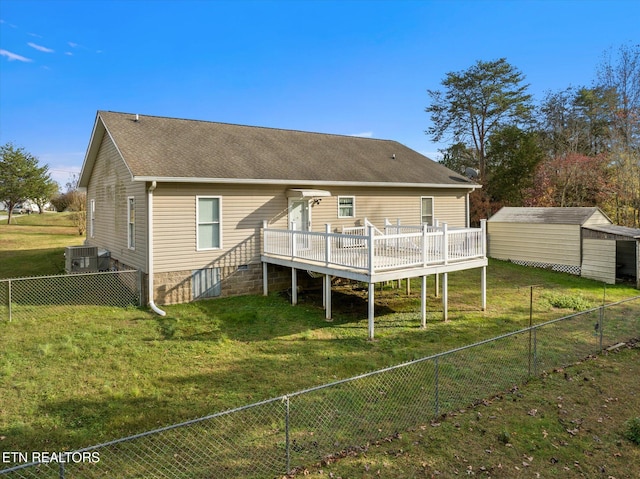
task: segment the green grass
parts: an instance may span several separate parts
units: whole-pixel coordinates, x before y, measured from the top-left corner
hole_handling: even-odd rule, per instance
[[[64,273],[64,247],[82,244],[84,237],[80,236],[70,220],[70,213],[46,213],[40,214],[13,216],[11,224],[7,224],[6,220],[0,221],[0,279],[9,278],[35,276]]]
[[[443,322],[440,299],[434,297],[430,278],[427,329],[421,329],[419,280],[413,281],[411,295],[387,285],[376,291],[376,340],[367,341],[366,296],[361,290],[347,285],[334,289],[333,321],[326,322],[317,291],[303,292],[296,307],[279,295],[226,298],[164,307],[168,314],[163,319],[144,310],[101,307],[49,310],[43,318],[0,323],[0,451],[26,451],[74,449],[206,415],[433,354],[523,328],[529,323],[529,286],[535,284],[533,318],[535,324],[572,313],[574,304],[549,300],[550,296],[580,297],[583,307],[601,305],[605,291],[600,283],[550,271],[530,269],[503,262],[491,261],[488,271],[488,311],[480,312],[479,271],[467,271],[449,275],[450,321]],[[60,235],[59,226],[36,224],[16,232],[17,225],[0,225],[0,234],[26,237],[24,244],[35,245],[30,230],[54,251],[81,241],[71,227]],[[35,273],[23,259],[10,268],[2,262],[2,276],[13,277],[55,273],[53,265]],[[607,303],[636,295],[638,290],[622,285],[606,288]],[[27,251],[41,255],[40,265],[51,251],[42,247],[39,254],[28,248],[11,252],[0,251],[2,259]],[[55,234],[45,235],[48,227]]]
[[[640,476],[640,448],[636,443],[639,420],[637,416],[640,384],[636,379],[640,373],[640,348],[637,343],[635,348],[624,348],[620,351],[602,355],[553,372],[520,387],[489,398],[481,405],[451,412],[436,420],[423,422],[396,434],[352,449],[340,451],[318,463],[301,468],[296,477],[323,478],[396,478],[465,477],[474,476],[509,479],[518,477],[609,478],[635,478]]]

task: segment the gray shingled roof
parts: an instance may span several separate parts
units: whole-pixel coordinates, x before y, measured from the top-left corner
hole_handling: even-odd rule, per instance
[[[582,225],[597,212],[600,210],[596,207],[503,207],[487,221],[492,222],[517,223],[554,224],[569,224]]]
[[[584,228],[591,230],[626,237],[636,239],[640,239],[640,229],[621,226],[615,225],[592,225]]]
[[[412,184],[437,185],[447,187],[475,188],[479,185],[395,141],[210,122],[140,115],[136,121],[136,114],[99,111],[93,139],[86,156],[80,185],[86,181],[98,150],[94,143],[101,140],[97,137],[102,123],[114,141],[135,180],[184,181],[188,179],[195,181],[222,179],[340,183]]]

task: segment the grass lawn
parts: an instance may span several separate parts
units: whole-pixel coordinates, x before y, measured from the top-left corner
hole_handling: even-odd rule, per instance
[[[89,308],[48,312],[45,318],[0,323],[0,451],[48,451],[78,448],[194,418],[455,348],[527,326],[529,319],[529,285],[534,284],[534,324],[602,303],[605,293],[602,284],[573,276],[492,261],[488,270],[488,311],[480,311],[480,275],[477,270],[449,274],[450,321],[443,323],[440,300],[429,292],[427,329],[420,329],[420,302],[419,279],[412,284],[412,295],[388,285],[376,293],[376,341],[367,341],[366,298],[363,292],[350,286],[335,289],[332,322],[326,322],[317,291],[303,293],[297,306],[291,306],[282,295],[233,297],[164,307],[168,316],[161,318],[141,309]],[[18,277],[59,272],[51,258],[61,255],[64,246],[82,243],[82,238],[67,224],[40,225],[36,218],[21,217],[35,225],[0,225],[0,277]],[[639,294],[637,290],[625,285],[606,288],[607,303]],[[65,220],[57,214],[50,217]]]
[[[341,452],[318,464],[310,465],[299,473],[296,477],[323,478],[445,478],[474,476],[497,478],[640,478],[640,445],[626,439],[627,421],[640,416],[640,342],[633,347],[628,347],[557,370],[516,389],[488,399],[484,404],[469,409],[452,412],[436,421],[418,424],[413,429],[354,450]]]
[[[64,257],[64,248],[68,246],[81,245],[85,238],[79,235],[76,227],[72,224],[69,213],[44,213],[37,214],[13,216],[11,224],[7,224],[5,219],[0,221],[0,279],[9,278],[35,276],[64,273],[65,262]]]

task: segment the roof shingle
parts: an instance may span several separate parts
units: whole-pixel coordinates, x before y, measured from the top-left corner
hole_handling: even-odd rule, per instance
[[[394,141],[211,122],[100,111],[96,124],[101,121],[112,138],[135,179],[155,179],[168,181],[181,179],[206,180],[218,179],[302,181],[336,183],[424,184],[466,188],[473,188],[479,185],[399,143]],[[91,148],[84,163],[90,159]]]

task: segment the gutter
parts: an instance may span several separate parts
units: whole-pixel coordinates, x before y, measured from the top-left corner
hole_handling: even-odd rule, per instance
[[[148,252],[148,260],[147,264],[148,274],[148,285],[149,307],[157,314],[161,316],[165,316],[166,312],[160,309],[154,302],[154,288],[153,251],[153,191],[156,189],[157,183],[153,180],[148,190],[148,201],[147,216],[148,222],[147,226],[148,246],[147,244]]]

